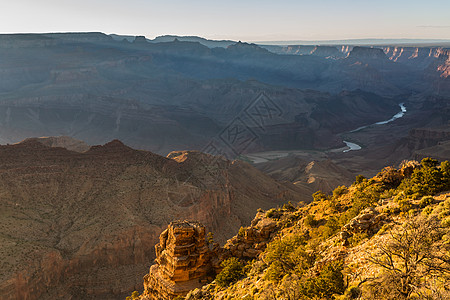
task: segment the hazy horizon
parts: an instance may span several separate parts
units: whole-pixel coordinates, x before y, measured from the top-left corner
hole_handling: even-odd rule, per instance
[[[450,2],[442,0],[429,2],[400,0],[395,2],[384,0],[370,2],[350,0],[337,1],[325,0],[319,2],[286,0],[275,2],[264,0],[231,1],[220,3],[201,0],[187,2],[176,0],[171,2],[134,0],[124,1],[87,0],[69,1],[44,0],[40,1],[18,0],[9,2],[0,19],[1,33],[91,32],[96,31],[126,35],[144,35],[148,38],[164,35],[199,36],[210,39],[244,40],[249,42],[262,41],[305,41],[367,39],[450,39],[450,20],[447,15],[450,10]]]

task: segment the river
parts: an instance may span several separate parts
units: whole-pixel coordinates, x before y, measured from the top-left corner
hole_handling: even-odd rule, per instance
[[[349,133],[353,133],[372,126],[378,125],[382,125],[387,124],[396,120],[404,116],[404,115],[407,111],[406,106],[405,108],[404,103],[400,103],[399,106],[401,110],[401,111],[396,114],[391,118],[387,120],[383,121],[377,122],[376,123],[360,127],[357,128],[351,131],[349,131]],[[346,141],[342,141],[350,148],[342,151],[345,152],[354,151],[362,149],[362,147],[352,142]]]

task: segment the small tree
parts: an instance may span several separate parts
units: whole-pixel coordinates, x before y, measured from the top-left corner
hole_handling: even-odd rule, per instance
[[[300,276],[314,263],[314,257],[304,249],[305,241],[303,236],[295,234],[293,235],[289,235],[279,239],[275,239],[267,246],[266,253],[264,260],[268,267],[265,274],[266,279],[277,281],[281,280],[286,274],[294,273]]]
[[[404,177],[402,173],[398,170],[391,166],[387,167],[385,167],[381,172],[377,174],[377,176],[385,189],[395,188],[400,184]]]
[[[355,183],[358,184],[362,183],[366,178],[362,175],[357,175],[355,179]]]
[[[399,229],[391,232],[390,238],[378,243],[378,252],[370,256],[369,261],[383,270],[381,277],[372,285],[372,299],[409,299],[414,292],[418,296],[426,282],[434,278],[450,275],[450,257],[448,252],[449,246],[442,238],[448,231],[441,227],[439,219],[435,218],[428,219],[409,220]]]
[[[208,232],[207,237],[206,235],[206,240],[208,244],[209,245],[213,245],[214,243],[214,236],[212,232]]]
[[[449,187],[450,183],[449,178],[446,177],[448,167],[447,162],[442,163],[441,166],[438,166],[438,161],[430,158],[424,158],[421,162],[421,168],[415,168],[410,178],[403,181],[399,188],[400,190],[404,190],[406,195],[415,195],[420,196],[429,195],[433,195]]]
[[[228,286],[232,283],[238,280],[245,275],[244,269],[244,265],[240,260],[235,257],[231,257],[221,263],[221,267],[223,267],[222,271],[216,276],[216,282],[219,286],[224,287]]]
[[[331,261],[326,263],[321,270],[318,276],[314,277],[310,277],[306,279],[304,283],[301,287],[300,292],[308,299],[333,299],[333,295],[338,294],[343,294],[346,288],[344,278],[342,271],[344,266],[342,261],[337,260],[335,261]]]
[[[328,200],[328,196],[320,190],[316,191],[316,192],[312,194],[313,198],[313,201],[317,201],[316,202]]]

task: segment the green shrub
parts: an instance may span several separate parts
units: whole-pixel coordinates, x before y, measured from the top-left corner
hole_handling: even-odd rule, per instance
[[[388,189],[396,188],[401,182],[403,178],[403,176],[401,172],[393,167],[389,166],[390,167],[385,167],[381,172],[377,174],[377,176],[380,180],[383,187],[383,188]]]
[[[434,198],[430,196],[425,196],[420,200],[419,205],[420,208],[424,208],[434,203]]]
[[[438,161],[434,159],[430,158],[424,158],[421,162],[421,167],[414,170],[410,178],[403,180],[402,185],[401,183],[398,190],[403,191],[407,195],[415,195],[419,196],[432,195],[444,190],[450,185],[450,179],[448,171],[449,167],[447,161],[442,163],[441,166],[438,166]]]
[[[341,227],[337,218],[338,217],[331,216],[333,217],[329,217],[324,226],[320,226],[319,229],[320,230],[319,234],[325,239],[332,236],[336,233],[341,229]]]
[[[441,163],[440,168],[441,174],[442,172],[443,188],[445,190],[450,190],[450,163],[449,161],[445,161]]]
[[[216,282],[219,286],[223,287],[227,287],[228,286],[232,283],[238,280],[245,275],[244,269],[244,265],[240,260],[235,257],[231,257],[221,263],[222,270],[216,277]]]
[[[443,202],[441,202],[438,206],[434,208],[432,213],[435,215],[436,215],[441,219],[443,219],[450,215],[450,197]]]
[[[427,216],[428,216],[433,212],[433,208],[429,206],[428,206],[424,208],[422,212],[422,216],[426,217]]]
[[[342,185],[343,186],[339,186],[333,190],[333,198],[336,199],[341,196],[348,193],[348,188],[346,186]]]
[[[408,212],[413,207],[411,202],[407,199],[403,199],[398,202],[399,208],[401,212]]]
[[[315,219],[313,215],[307,215],[304,219],[304,221],[303,221],[306,226],[311,227],[316,227],[319,223],[319,221]]]
[[[347,298],[348,299],[356,299],[360,297],[361,295],[361,289],[359,287],[355,286],[351,286],[346,290],[344,294]]]
[[[239,231],[238,232],[238,236],[240,237],[244,237],[245,235],[245,228],[244,227],[240,227]]]
[[[391,207],[389,211],[391,212],[389,213],[396,215],[400,213],[401,211],[399,207],[397,206],[393,206],[395,207]]]
[[[388,229],[392,227],[392,225],[390,224],[384,224],[377,233],[377,234],[381,234],[385,233]]]
[[[384,190],[380,195],[380,198],[383,199],[387,199],[392,197],[396,194],[396,190],[394,189],[388,189]]]
[[[362,175],[357,175],[355,179],[355,183],[358,184],[362,183],[365,179],[366,181],[366,178]]]
[[[295,206],[289,201],[288,203],[284,204],[283,203],[282,209],[287,211],[291,212],[296,210]]]
[[[269,280],[278,281],[282,279],[286,275],[293,273],[301,276],[314,262],[314,256],[311,254],[305,251],[305,240],[301,235],[293,234],[273,241],[267,246],[266,253],[264,260],[268,266],[264,277]]]
[[[304,284],[301,288],[300,292],[305,296],[309,298],[316,299],[331,299],[334,294],[344,294],[345,288],[344,277],[342,273],[343,267],[343,263],[340,261],[331,261],[326,264],[321,270],[319,275],[315,277],[311,277],[307,278]]]
[[[450,217],[448,217],[446,218],[441,221],[441,225],[444,227],[449,228],[450,226]]]
[[[356,233],[351,236],[348,240],[349,244],[353,247],[359,244],[364,240],[367,238],[368,238],[368,234],[364,232],[362,233]]]
[[[317,202],[322,201],[328,200],[329,197],[324,193],[322,191],[318,190],[317,192],[313,193],[313,201]]]
[[[366,208],[375,206],[379,201],[382,190],[382,188],[376,184],[370,184],[369,181],[365,181],[358,185],[356,191],[352,195],[353,200],[352,207],[344,213],[340,215],[339,220],[339,224],[342,226],[346,224],[350,220],[358,215],[362,210]]]
[[[135,300],[139,299],[139,292],[137,291],[133,291],[131,295],[132,296],[128,296],[124,299],[129,300]]]
[[[131,295],[131,296],[126,297],[126,300],[135,300],[139,299],[139,292],[137,291],[133,291]]]
[[[271,208],[273,209],[269,209],[266,213],[266,217],[268,218],[279,219],[282,214],[282,211],[281,213],[278,209],[274,208]]]
[[[208,232],[207,237],[206,235],[206,240],[209,245],[213,245],[214,243],[214,236],[212,232]]]

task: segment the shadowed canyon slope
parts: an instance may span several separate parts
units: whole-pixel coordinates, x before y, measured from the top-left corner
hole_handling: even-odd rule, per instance
[[[0,250],[1,256],[0,295],[2,299],[98,299],[119,299],[134,289],[141,289],[142,278],[154,258],[154,246],[162,229],[174,219],[194,219],[203,222],[215,235],[215,239],[222,242],[242,226],[249,224],[257,208],[265,209],[290,201],[309,200],[310,194],[293,184],[277,182],[244,162],[230,161],[198,152],[173,152],[166,158],[149,152],[134,150],[116,140],[101,146],[94,146],[84,153],[73,152],[60,147],[50,147],[33,138],[18,144],[0,147]]]
[[[0,35],[0,57],[9,58],[0,61],[0,143],[17,142],[31,136],[50,136],[67,135],[83,140],[90,144],[102,144],[117,137],[133,147],[164,154],[176,149],[201,149],[232,122],[247,113],[246,109],[264,92],[279,109],[279,113],[261,131],[258,122],[243,120],[260,137],[252,150],[330,148],[343,144],[336,134],[391,115],[405,96],[412,92],[448,95],[449,79],[448,73],[449,51],[443,48],[422,49],[408,59],[398,55],[399,49],[358,47],[351,48],[316,47],[314,52],[297,55],[276,54],[256,45],[238,42],[211,49],[198,42],[176,40],[169,42],[147,41],[144,37],[122,41],[100,33],[80,33],[76,34],[46,34]],[[404,53],[415,52],[405,48]]]

